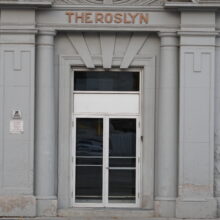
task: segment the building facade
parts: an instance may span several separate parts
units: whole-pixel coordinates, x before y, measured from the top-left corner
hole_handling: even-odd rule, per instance
[[[136,217],[216,218],[220,216],[220,25],[220,0],[50,0],[0,0],[0,170],[0,216],[24,216],[28,217],[43,216],[63,216]]]

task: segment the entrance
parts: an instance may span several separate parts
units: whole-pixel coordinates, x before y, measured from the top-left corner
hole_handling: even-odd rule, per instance
[[[92,72],[76,71],[74,75],[74,88],[73,97],[74,101],[73,116],[73,199],[73,206],[92,207],[138,207],[140,202],[140,110],[140,72],[117,72],[119,71],[105,72],[100,71]]]

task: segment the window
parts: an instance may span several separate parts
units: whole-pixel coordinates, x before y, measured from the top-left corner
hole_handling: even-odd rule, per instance
[[[118,72],[114,71],[114,72],[92,71],[86,72],[77,71],[74,75],[74,90],[77,91],[139,91],[139,72]]]

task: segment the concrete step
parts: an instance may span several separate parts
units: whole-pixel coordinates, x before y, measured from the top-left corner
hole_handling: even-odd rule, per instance
[[[122,217],[118,218],[114,217],[44,217],[26,218],[21,217],[15,218],[6,218],[0,217],[0,220],[207,220],[205,219],[189,219],[165,218],[155,218],[157,217],[149,218],[140,218],[130,217],[132,218]],[[214,218],[216,219],[211,219],[214,220],[220,220],[220,218]]]

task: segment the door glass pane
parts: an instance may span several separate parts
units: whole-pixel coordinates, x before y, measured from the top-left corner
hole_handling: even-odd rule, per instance
[[[136,163],[136,158],[131,158],[127,157],[129,158],[123,157],[110,157],[109,162],[110,167],[135,167]]]
[[[76,194],[76,202],[102,202],[102,176],[103,144],[103,119],[89,118],[77,118],[76,121],[76,186],[75,190]]]
[[[104,71],[106,72],[96,71],[78,71],[74,72],[74,90],[77,91],[139,91],[139,72],[110,72]]]
[[[110,119],[109,122],[109,130],[110,134],[109,147],[109,153],[111,157],[135,157],[136,155],[136,119]]]
[[[109,122],[109,202],[126,203],[134,203],[135,201],[136,188],[135,183],[136,177],[136,119],[110,119]]]
[[[135,201],[135,170],[111,170],[110,168],[109,173],[109,202],[112,203],[134,203]]]
[[[102,167],[100,166],[89,166],[91,165],[84,166],[80,166],[80,165],[76,167],[76,202],[87,203],[94,202],[92,203],[101,202],[102,198]]]

